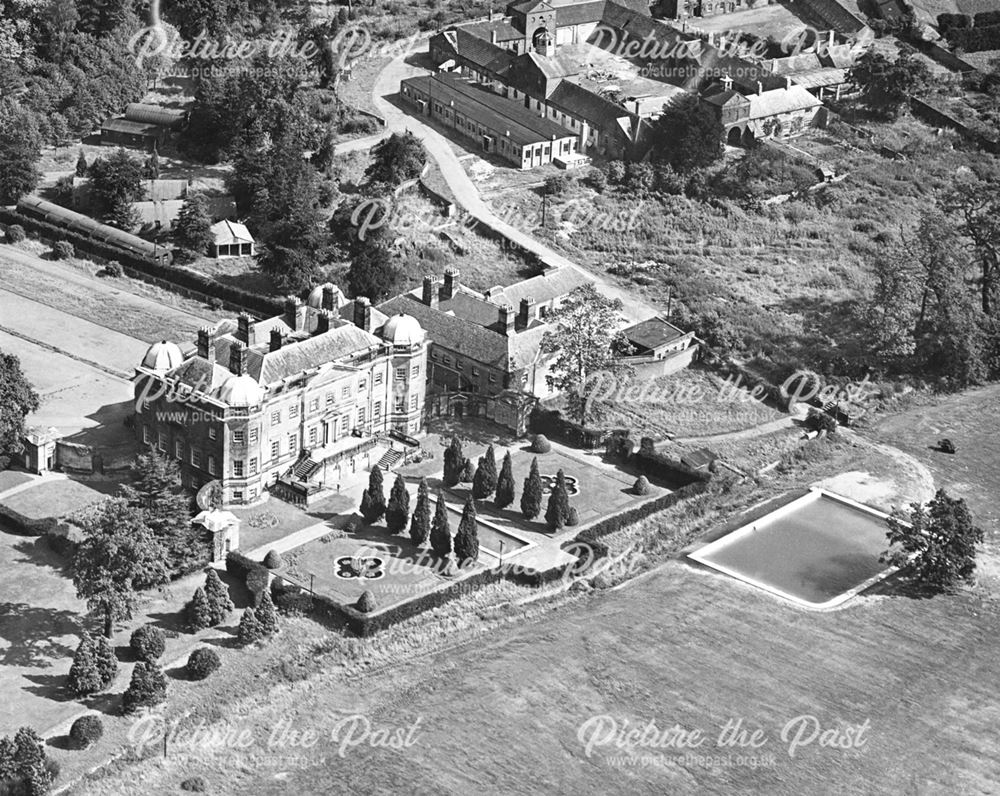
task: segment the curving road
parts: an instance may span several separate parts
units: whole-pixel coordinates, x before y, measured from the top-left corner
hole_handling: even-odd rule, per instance
[[[378,76],[372,94],[374,103],[379,113],[386,121],[385,135],[395,132],[409,131],[422,141],[429,154],[437,163],[446,182],[461,207],[475,218],[501,232],[515,243],[558,267],[570,267],[592,279],[606,296],[621,299],[624,308],[623,315],[633,323],[660,314],[662,309],[643,300],[632,290],[626,289],[580,266],[530,235],[498,218],[481,198],[478,188],[469,177],[448,140],[418,117],[407,114],[388,100],[399,93],[400,80],[419,75],[429,74],[429,70],[405,62],[409,54],[402,54],[389,63]]]

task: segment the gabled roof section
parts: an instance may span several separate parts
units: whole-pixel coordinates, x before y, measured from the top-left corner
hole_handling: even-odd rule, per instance
[[[582,118],[593,125],[605,128],[615,125],[618,119],[625,117],[634,122],[636,117],[623,107],[599,96],[568,80],[561,80],[546,101],[563,112]]]
[[[565,296],[578,287],[594,283],[591,278],[574,268],[565,266],[514,284],[504,288],[492,301],[499,305],[508,304],[518,310],[521,300],[525,298],[540,304]]]
[[[794,85],[790,87],[749,95],[750,106],[749,119],[765,118],[783,113],[787,113],[819,107],[823,103],[801,86]]]

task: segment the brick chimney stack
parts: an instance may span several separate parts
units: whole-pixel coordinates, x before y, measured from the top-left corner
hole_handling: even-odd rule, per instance
[[[213,331],[211,327],[204,327],[198,330],[197,349],[198,356],[212,363],[215,363],[215,341],[213,335]]]
[[[253,323],[253,319],[247,312],[242,312],[238,317],[238,323],[237,338],[247,346],[251,346],[255,345],[255,331]]]
[[[235,341],[230,345],[229,358],[229,370],[234,374],[238,376],[244,375],[247,370],[247,366],[248,350],[242,341]]]
[[[270,331],[269,350],[272,352],[280,350],[283,343],[281,331],[277,328],[272,328]]]
[[[332,285],[323,285],[322,294],[322,309],[332,311],[337,309],[335,299],[335,292],[336,288]]]
[[[334,316],[331,310],[323,309],[318,312],[316,320],[317,320],[315,334],[321,334],[327,332],[331,329],[333,325],[332,321]]]
[[[368,298],[364,296],[355,298],[354,307],[354,322],[357,327],[367,332],[372,332],[371,309],[371,304]]]
[[[529,298],[522,298],[520,302],[518,318],[518,325],[523,328],[529,325],[534,316],[534,310],[535,302]]]
[[[460,270],[453,268],[449,268],[445,270],[444,279],[444,286],[442,298],[446,300],[450,300],[457,293],[459,284]]]
[[[284,302],[284,318],[287,325],[294,331],[299,330],[299,318],[302,302],[297,296],[287,296]]]
[[[500,324],[502,333],[508,336],[512,335],[515,331],[516,315],[513,306],[509,305],[503,305],[500,309]]]
[[[425,305],[433,308],[437,308],[439,299],[438,284],[437,279],[430,275],[423,276],[422,297],[422,301]]]

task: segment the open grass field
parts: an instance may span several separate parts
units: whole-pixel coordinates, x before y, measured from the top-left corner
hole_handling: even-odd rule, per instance
[[[321,738],[312,750],[280,749],[255,761],[203,749],[132,767],[71,792],[81,794],[166,792],[188,775],[203,775],[216,793],[332,793],[348,784],[354,793],[386,792],[402,781],[414,793],[769,793],[987,793],[1000,777],[1000,756],[990,731],[1000,719],[990,675],[997,653],[997,607],[966,596],[925,600],[875,595],[846,610],[819,614],[799,611],[731,580],[674,562],[658,573],[619,591],[598,593],[526,625],[501,630],[490,637],[357,680],[324,678],[270,691],[268,700],[244,702],[223,718],[251,731],[260,746],[282,718],[293,716],[296,728],[314,730]],[[639,748],[639,762],[628,764],[628,750],[597,744],[589,753],[579,736],[582,726],[601,715],[641,728],[651,721],[663,732],[674,726],[701,731],[705,739],[690,759],[672,762],[685,749]],[[419,721],[408,749],[372,747],[370,738],[338,755],[339,744],[329,736],[337,719],[355,712],[364,715],[374,729],[407,730]],[[792,748],[788,742],[803,727],[802,742],[811,735],[811,720],[801,719],[782,742],[782,729],[799,716],[812,716],[823,730],[866,727],[853,749],[820,747],[818,740]],[[743,728],[763,731],[764,746],[755,750],[719,746],[718,734],[727,721],[743,718]],[[738,762],[750,753],[758,767]]]

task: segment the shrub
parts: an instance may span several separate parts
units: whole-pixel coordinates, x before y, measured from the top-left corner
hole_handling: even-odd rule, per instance
[[[212,608],[203,587],[198,587],[185,609],[185,618],[188,629],[193,633],[212,626]]]
[[[259,640],[263,637],[263,630],[252,607],[248,607],[243,614],[239,625],[237,637],[240,644],[244,646],[248,645]]]
[[[184,780],[180,784],[181,789],[188,792],[195,792],[202,793],[207,791],[207,784],[204,778],[199,776],[195,776]]]
[[[95,644],[90,634],[85,634],[75,652],[68,676],[68,687],[76,694],[80,696],[91,694],[99,690],[103,685],[100,671],[97,665]]]
[[[553,196],[559,195],[565,192],[569,186],[570,180],[568,176],[564,174],[556,174],[547,178],[544,183],[543,192],[548,195]]]
[[[565,482],[565,478],[562,468],[557,473],[556,482],[550,494],[545,515],[546,522],[551,530],[558,530],[565,526],[569,511],[569,498]]]
[[[805,422],[806,428],[812,431],[825,431],[829,433],[835,433],[838,428],[838,422],[833,416],[825,411],[811,407],[808,412]]]
[[[276,610],[269,590],[265,589],[262,593],[260,601],[256,611],[256,616],[261,628],[262,634],[267,636],[272,635],[278,632],[278,619]]]
[[[471,460],[467,460],[460,476],[460,481],[463,483],[472,483],[475,479],[477,467]]]
[[[551,451],[551,444],[545,436],[541,434],[536,434],[531,445],[531,451],[540,454],[544,454]]]
[[[117,675],[119,666],[117,656],[111,640],[104,636],[100,636],[96,641],[95,646],[95,663],[100,676],[101,684],[101,688],[106,687],[112,683]]]
[[[941,452],[949,454],[956,454],[956,448],[953,442],[948,438],[943,438],[938,443],[938,448]]]
[[[650,486],[649,482],[646,476],[640,475],[634,483],[632,490],[635,495],[644,496],[649,494]]]
[[[566,519],[566,526],[570,527],[575,526],[579,524],[579,516],[576,507],[571,506],[568,511]]]
[[[207,303],[209,308],[215,311],[219,311],[224,308],[224,304],[223,300],[217,297],[213,296],[209,298]]]
[[[101,275],[114,278],[123,278],[124,272],[122,265],[116,262],[108,262],[101,271]]]
[[[151,625],[145,625],[136,629],[132,634],[130,640],[130,647],[138,660],[152,663],[161,657],[165,649],[165,638],[161,629]]]
[[[603,193],[606,189],[608,182],[608,177],[601,169],[592,167],[587,172],[582,181],[585,185],[599,193]]]
[[[538,467],[537,458],[533,458],[530,468],[529,475],[525,480],[520,504],[522,513],[525,518],[531,520],[538,516],[541,509],[543,494],[542,484]]]
[[[221,662],[217,653],[213,650],[208,648],[203,647],[195,650],[190,654],[186,666],[186,673],[191,680],[203,680],[220,668]]]
[[[217,571],[213,568],[208,569],[204,590],[210,614],[210,623],[216,626],[227,619],[235,607],[230,597],[228,588],[222,581]]]
[[[154,664],[143,662],[135,664],[130,685],[123,695],[123,712],[127,714],[135,712],[138,708],[153,706],[164,701],[166,697],[166,681],[162,670]]]
[[[370,472],[368,487],[363,491],[360,511],[366,523],[370,525],[376,522],[384,516],[387,508],[386,498],[384,492],[384,481],[381,468],[377,464]]]
[[[69,259],[75,256],[75,250],[72,244],[67,241],[59,241],[54,244],[52,252],[54,259],[61,260]]]
[[[80,749],[86,748],[100,739],[103,734],[103,725],[100,718],[97,715],[91,714],[79,718],[74,721],[69,732],[69,737],[75,748]]]
[[[365,590],[361,595],[357,603],[357,609],[364,613],[369,613],[375,610],[376,606],[376,601],[373,593],[369,590]]]
[[[18,243],[24,241],[26,238],[26,233],[24,227],[15,223],[7,228],[6,237],[8,242],[13,243]]]
[[[270,569],[280,569],[283,565],[283,561],[280,554],[273,549],[268,551],[263,561],[264,566]]]

